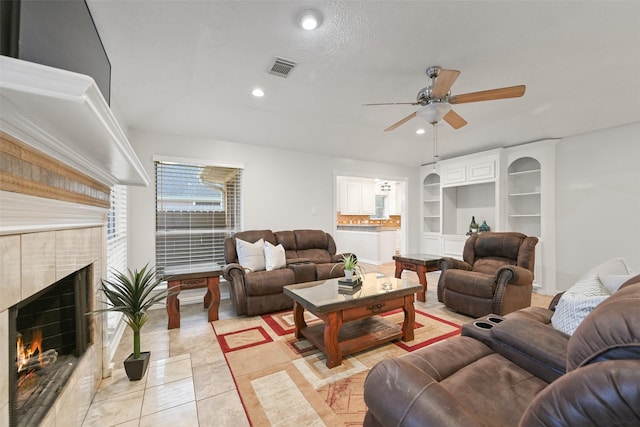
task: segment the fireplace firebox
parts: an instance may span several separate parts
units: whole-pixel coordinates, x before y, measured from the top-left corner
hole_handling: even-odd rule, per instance
[[[91,308],[92,271],[90,265],[69,275],[9,309],[9,392],[10,426],[17,427],[37,425],[51,408],[59,392],[67,382],[76,366],[79,358],[91,343],[91,316],[87,315]]]

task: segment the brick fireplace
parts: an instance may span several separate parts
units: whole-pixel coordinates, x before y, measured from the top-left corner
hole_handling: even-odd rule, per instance
[[[34,300],[62,282],[63,289],[48,298],[60,300],[59,307],[53,310],[56,315],[74,305],[73,310],[85,311],[102,306],[98,286],[106,275],[106,227],[110,189],[114,185],[149,185],[149,178],[106,102],[90,77],[28,62],[0,56],[0,102],[3,106],[0,127],[0,426],[18,425],[15,415],[13,383],[8,378],[16,378],[16,323],[24,325],[32,315],[42,313],[44,306],[28,307]],[[55,384],[57,397],[43,411],[39,421],[29,421],[24,425],[61,426],[80,426],[101,380],[108,373],[107,344],[103,315],[92,315],[86,324],[75,323],[72,345],[66,330],[61,343],[46,344],[57,348],[56,353],[69,357],[75,367],[63,381]],[[64,282],[76,274],[84,275],[85,289]],[[26,312],[27,320],[20,318],[20,309]],[[30,336],[30,327],[21,326],[26,332]],[[71,322],[68,315],[59,322]]]

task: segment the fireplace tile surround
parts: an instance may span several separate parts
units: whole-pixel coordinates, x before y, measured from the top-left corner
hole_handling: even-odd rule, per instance
[[[71,273],[88,265],[93,265],[94,305],[98,302],[97,286],[100,282],[103,270],[104,226],[0,236],[0,287],[3,297],[0,301],[0,378],[8,379],[9,327],[8,308],[29,296],[34,294]],[[103,373],[102,321],[99,315],[92,324],[92,343],[80,360],[71,378],[58,397],[53,407],[41,424],[42,426],[81,425]],[[8,381],[0,381],[0,425],[9,425],[9,392]]]

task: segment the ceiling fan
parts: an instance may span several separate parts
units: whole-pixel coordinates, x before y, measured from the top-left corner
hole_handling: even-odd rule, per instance
[[[385,131],[391,131],[415,117],[421,117],[433,124],[443,120],[455,129],[465,126],[467,122],[459,115],[451,109],[451,105],[483,101],[522,97],[525,92],[525,85],[513,86],[476,92],[457,95],[452,95],[450,89],[461,71],[444,69],[439,66],[427,67],[426,74],[431,80],[430,85],[420,90],[417,95],[416,102],[399,102],[364,104],[365,106],[384,105],[417,105],[421,106],[418,110],[402,119],[385,129]]]

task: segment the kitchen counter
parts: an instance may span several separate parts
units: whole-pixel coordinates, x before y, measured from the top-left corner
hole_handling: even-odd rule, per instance
[[[375,224],[337,224],[337,230],[344,231],[353,231],[372,232],[395,231],[400,229],[395,227],[391,227]]]
[[[396,254],[396,247],[399,246],[399,229],[368,224],[370,225],[345,225],[346,229],[341,229],[339,225],[334,237],[339,252],[354,252],[361,262],[377,265],[393,262],[392,256]]]

